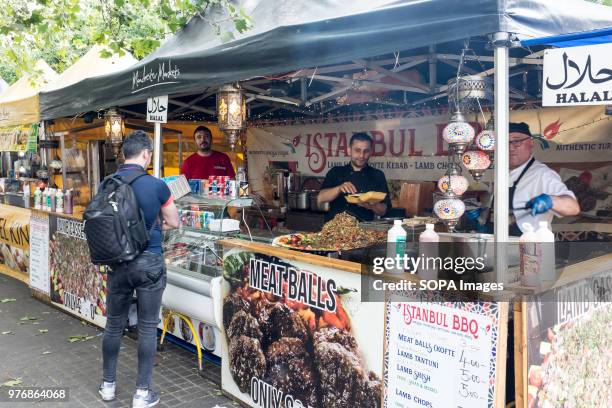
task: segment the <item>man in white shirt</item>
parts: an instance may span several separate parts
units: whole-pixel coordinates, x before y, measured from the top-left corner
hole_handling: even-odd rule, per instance
[[[510,201],[510,235],[520,236],[522,223],[530,223],[536,230],[539,221],[546,221],[551,222],[554,215],[561,217],[577,215],[581,210],[573,192],[568,189],[556,172],[534,158],[532,154],[532,150],[535,142],[526,123],[509,123],[509,147],[510,189],[509,193]],[[480,215],[480,211],[469,213],[468,218],[475,219]]]

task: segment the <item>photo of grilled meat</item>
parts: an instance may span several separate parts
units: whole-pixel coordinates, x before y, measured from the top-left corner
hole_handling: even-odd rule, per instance
[[[241,335],[230,340],[229,350],[230,370],[232,376],[241,392],[246,393],[250,392],[250,385],[252,377],[263,378],[266,371],[266,360],[259,340]]]
[[[284,392],[284,394],[288,394],[313,407],[317,407],[317,382],[316,375],[313,369],[309,353],[306,349],[302,339],[284,337],[271,344],[265,353],[266,357],[267,367],[266,376],[263,380]]]
[[[233,317],[229,326],[227,329],[228,338],[232,339],[242,335],[254,338],[261,341],[262,337],[262,333],[260,329],[256,318],[244,311],[245,310],[239,310]]]

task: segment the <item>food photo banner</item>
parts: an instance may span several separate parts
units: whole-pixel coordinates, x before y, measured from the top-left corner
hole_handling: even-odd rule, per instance
[[[28,279],[29,251],[30,245],[30,210],[20,208],[11,206],[0,205],[0,270],[17,277],[27,283]]]
[[[84,221],[52,215],[49,218],[49,261],[50,283],[50,296],[53,303],[65,310],[100,327],[104,327],[106,322],[106,312],[107,276],[105,267],[92,264],[89,251],[84,232]]]
[[[539,408],[569,406],[597,407],[604,401],[611,401],[612,393],[610,386],[611,362],[610,349],[612,317],[612,271],[607,271],[555,288],[537,295],[528,297],[522,307],[524,314],[524,340],[526,356],[524,360],[527,364],[522,394],[527,396],[527,406]]]
[[[267,169],[275,162],[286,162],[295,163],[298,171],[307,176],[323,177],[331,167],[349,162],[348,144],[351,136],[357,132],[368,132],[374,140],[373,154],[370,160],[371,165],[382,170],[389,180],[436,181],[445,173],[447,164],[447,144],[443,141],[442,132],[451,117],[447,114],[416,117],[403,117],[373,120],[369,118],[328,119],[321,123],[297,124],[256,127],[247,129],[247,145],[250,182],[254,191],[263,191],[266,180]],[[604,106],[523,110],[511,112],[511,121],[528,123],[537,141],[534,153],[539,160],[549,163],[562,162],[608,162],[612,156],[612,116],[605,116]],[[472,113],[468,118],[478,131],[482,125],[482,117],[478,125]],[[484,180],[490,180],[493,172],[486,172]]]
[[[383,303],[361,303],[359,273],[347,272],[256,252],[233,249],[224,253],[224,271],[222,320],[223,324],[222,390],[234,398],[251,407],[302,407],[316,408],[331,407],[376,408],[381,406],[382,386]]]

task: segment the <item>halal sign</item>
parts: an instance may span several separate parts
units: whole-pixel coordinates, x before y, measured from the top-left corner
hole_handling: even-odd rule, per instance
[[[543,106],[605,105],[609,105],[612,101],[612,47],[612,43],[546,50],[544,57]]]
[[[147,104],[146,121],[148,122],[167,123],[168,97],[169,96],[165,95],[164,96],[160,96],[149,98],[148,97]]]

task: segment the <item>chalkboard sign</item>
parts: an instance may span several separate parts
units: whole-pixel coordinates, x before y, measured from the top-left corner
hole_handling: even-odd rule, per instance
[[[495,407],[502,406],[505,397],[504,388],[508,307],[507,303],[483,302],[459,302],[408,301],[404,302],[387,302],[385,309],[384,401],[383,407],[464,408]]]

